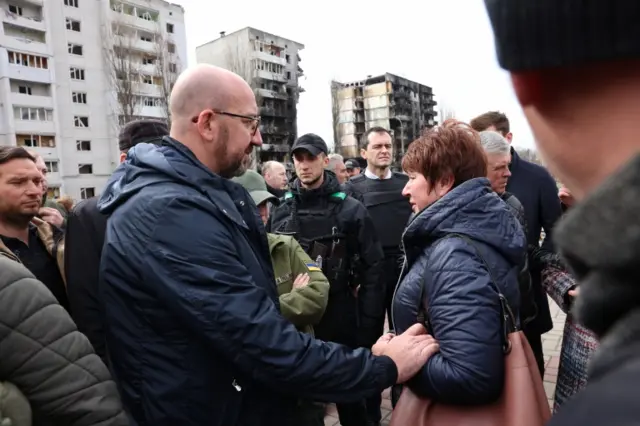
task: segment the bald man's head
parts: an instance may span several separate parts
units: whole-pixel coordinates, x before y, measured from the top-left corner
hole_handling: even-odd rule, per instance
[[[201,64],[184,71],[177,80],[173,88],[170,101],[171,123],[171,136],[190,148],[199,160],[214,172],[226,177],[231,177],[244,171],[245,156],[250,155],[254,146],[261,146],[262,140],[258,130],[259,118],[255,96],[249,85],[239,76],[227,70],[210,65]]]
[[[178,78],[171,92],[170,105],[171,116],[177,118],[185,117],[189,120],[196,116],[204,109],[208,108],[224,110],[232,103],[243,96],[254,96],[250,86],[237,74],[222,68],[205,64],[200,64],[196,66],[186,69]]]

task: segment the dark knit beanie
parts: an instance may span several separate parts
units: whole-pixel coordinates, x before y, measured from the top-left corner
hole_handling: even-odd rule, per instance
[[[128,122],[121,130],[119,136],[119,148],[122,153],[128,150],[139,143],[151,143],[160,144],[163,137],[169,135],[169,130],[166,122],[158,119],[142,119]]]
[[[496,47],[499,64],[509,71],[526,71],[627,59],[640,59],[640,1],[636,0],[485,0],[495,36]]]

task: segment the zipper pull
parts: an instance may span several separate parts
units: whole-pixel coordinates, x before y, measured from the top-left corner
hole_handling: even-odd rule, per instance
[[[240,392],[242,389],[240,385],[238,384],[236,379],[234,379],[232,383],[232,385],[236,390],[236,391]]]

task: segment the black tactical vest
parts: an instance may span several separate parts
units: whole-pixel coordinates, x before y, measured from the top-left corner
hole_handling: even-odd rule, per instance
[[[402,191],[409,178],[403,174],[393,173],[392,178],[383,180],[367,178],[364,174],[351,179],[350,183],[366,208],[372,220],[382,246],[385,252],[394,252],[399,250],[402,235],[412,211],[411,206],[407,198],[402,195]]]
[[[320,267],[331,283],[330,292],[344,291],[349,288],[355,260],[349,256],[353,251],[353,245],[349,239],[349,234],[343,229],[338,219],[338,209],[347,196],[344,192],[335,192],[328,197],[324,196],[303,202],[298,201],[291,193],[286,193],[283,202],[289,205],[291,212],[288,218],[276,228],[272,230],[274,233],[292,235],[311,258]]]

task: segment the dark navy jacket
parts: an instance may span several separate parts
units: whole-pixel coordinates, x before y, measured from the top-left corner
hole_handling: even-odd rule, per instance
[[[516,196],[524,207],[527,226],[527,241],[531,244],[537,245],[540,238],[541,230],[544,229],[546,235],[541,248],[550,251],[554,251],[552,239],[552,231],[557,221],[562,215],[561,203],[558,196],[558,188],[553,178],[545,168],[520,158],[516,151],[512,149],[512,160],[510,166],[511,173],[506,190]],[[543,334],[553,327],[547,296],[541,284],[540,274],[532,274],[532,281],[533,294],[538,312],[536,318],[527,324],[524,328],[527,333]]]
[[[477,247],[488,264],[499,288],[506,297],[512,310],[519,311],[518,273],[525,250],[525,236],[521,226],[506,204],[492,190],[487,178],[477,178],[463,183],[414,217],[408,226],[403,237],[406,259],[403,277],[394,297],[392,314],[397,333],[401,333],[416,322],[420,304],[425,307],[431,327],[430,333],[439,341],[440,349],[408,384],[415,392],[444,403],[455,404],[479,404],[492,402],[498,398],[502,391],[504,375],[503,335],[499,297],[486,267],[475,248]],[[472,240],[474,245],[460,237],[442,238],[453,233],[462,234]]]
[[[322,343],[298,331],[279,314],[277,293],[265,233],[255,205],[242,186],[213,174],[183,145],[167,136],[163,146],[139,144],[130,151],[127,159],[112,176],[99,202],[100,211],[110,216],[102,255],[100,292],[104,310],[108,353],[125,406],[138,426],[249,425],[253,426],[290,424],[289,414],[299,398],[318,400],[355,401],[379,392],[396,380],[397,370],[390,358],[373,356],[366,350],[351,351],[341,345]]]

